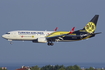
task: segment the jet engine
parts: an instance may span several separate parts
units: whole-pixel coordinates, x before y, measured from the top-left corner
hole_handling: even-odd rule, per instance
[[[39,37],[41,38],[37,38],[37,39],[32,41],[32,42],[37,43],[46,43],[47,41],[45,37]]]

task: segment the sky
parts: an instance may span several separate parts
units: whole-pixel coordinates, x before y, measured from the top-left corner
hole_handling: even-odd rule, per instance
[[[14,41],[13,40],[12,45],[6,40],[1,37],[0,38],[0,43],[1,41],[0,48],[0,63],[105,63],[105,54],[104,56],[105,50],[105,41],[104,37],[105,15],[105,0],[0,0],[0,36],[1,36],[7,32],[17,30],[43,30],[53,31],[56,27],[58,27],[58,31],[70,31],[72,27],[76,26],[75,30],[77,30],[83,28],[93,17],[93,16],[98,14],[99,16],[96,32],[102,32],[102,34],[97,35],[93,38],[85,40],[73,42],[58,42],[54,43],[54,46],[49,46],[45,43],[33,43],[30,41],[24,41],[26,42],[20,41]]]

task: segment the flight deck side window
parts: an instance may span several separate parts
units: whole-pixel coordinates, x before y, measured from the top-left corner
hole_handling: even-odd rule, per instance
[[[5,34],[9,34],[11,33],[7,33]]]

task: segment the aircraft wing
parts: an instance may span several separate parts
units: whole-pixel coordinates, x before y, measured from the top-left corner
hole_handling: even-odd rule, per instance
[[[63,35],[58,35],[50,37],[46,37],[47,40],[51,40],[55,41],[55,39],[60,39],[68,35],[66,34],[61,34]]]
[[[62,31],[62,34],[59,34],[59,31],[54,32],[47,36],[46,37],[47,41],[48,40],[56,41],[54,40],[57,39],[63,40],[63,37],[67,36],[71,37],[70,36],[74,37],[72,36],[78,36],[76,35],[72,35],[72,34],[74,31],[75,27],[74,26],[70,32],[63,33]],[[61,32],[60,31],[60,33],[61,33]]]
[[[80,37],[80,35],[74,35],[62,34],[63,35],[59,35],[50,37],[46,37],[47,40],[56,41],[56,39],[64,40],[63,39],[63,37],[67,36],[72,37]]]

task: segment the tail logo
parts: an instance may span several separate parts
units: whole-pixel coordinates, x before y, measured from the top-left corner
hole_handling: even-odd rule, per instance
[[[93,33],[95,31],[96,27],[94,23],[93,22],[89,22],[85,27],[85,30],[89,33]]]

